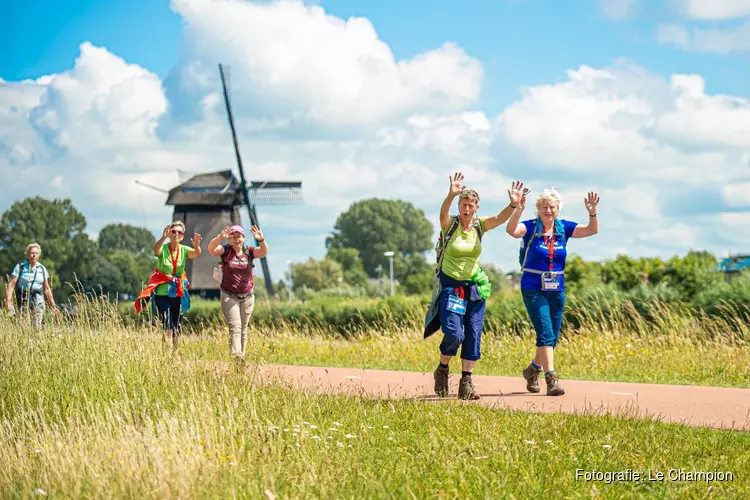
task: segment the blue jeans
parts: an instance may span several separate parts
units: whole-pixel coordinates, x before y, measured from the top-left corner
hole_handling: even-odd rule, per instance
[[[475,284],[467,281],[457,281],[441,273],[440,277],[442,288],[439,298],[439,314],[441,327],[444,337],[440,345],[440,351],[442,355],[453,356],[457,354],[459,346],[461,347],[461,359],[475,361],[481,358],[480,345],[486,306],[486,301],[480,298]],[[466,301],[466,311],[463,315],[446,309],[450,295],[456,295],[456,288],[463,288]]]
[[[550,292],[545,292],[534,290],[522,290],[522,296],[529,316],[536,332],[536,347],[549,346],[556,347],[559,337],[563,317],[563,313],[566,297],[564,291]]]

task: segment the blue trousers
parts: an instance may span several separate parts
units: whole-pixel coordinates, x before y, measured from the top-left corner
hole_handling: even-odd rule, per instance
[[[563,313],[566,297],[564,291],[549,292],[545,292],[534,290],[522,290],[522,296],[528,313],[536,333],[536,347],[548,346],[556,347],[559,337],[563,317]]]
[[[453,356],[457,354],[459,346],[461,347],[461,359],[475,361],[481,358],[480,345],[486,306],[486,301],[479,296],[476,285],[471,282],[457,281],[441,273],[440,277],[442,289],[439,298],[439,314],[441,327],[444,336],[440,346],[441,355]],[[463,288],[464,297],[467,301],[464,315],[451,311],[447,309],[448,300],[451,295],[457,295],[456,288]]]

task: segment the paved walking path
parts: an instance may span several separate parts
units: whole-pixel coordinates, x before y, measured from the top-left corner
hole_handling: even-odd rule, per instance
[[[482,395],[480,400],[460,403],[485,405],[490,407],[541,412],[560,412],[582,414],[614,414],[658,420],[666,422],[726,429],[750,431],[750,389],[725,388],[634,383],[598,382],[571,380],[560,380],[567,394],[555,397],[546,396],[544,379],[540,380],[541,393],[537,394],[526,393],[525,382],[519,373],[519,377],[488,376],[473,375],[476,390]],[[276,365],[258,365],[249,369],[256,370],[261,382],[275,379],[293,383],[297,388],[329,393],[334,392],[372,397],[402,398],[429,401],[456,401],[457,387],[460,374],[452,373],[450,379],[451,396],[442,399],[434,395],[432,372],[427,373],[345,368]]]

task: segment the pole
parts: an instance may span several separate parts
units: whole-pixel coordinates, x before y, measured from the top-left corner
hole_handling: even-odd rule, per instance
[[[393,255],[391,255],[389,259],[390,259],[390,295],[393,296],[394,294],[394,282],[393,259]]]
[[[251,205],[247,188],[247,184],[242,163],[237,137],[230,105],[225,77],[223,65],[219,63],[219,68],[229,123],[232,135],[236,159],[241,179],[241,192],[251,220],[251,224],[260,226],[253,206]],[[265,284],[269,297],[273,297],[274,293],[273,284],[268,263],[265,256],[261,260]]]

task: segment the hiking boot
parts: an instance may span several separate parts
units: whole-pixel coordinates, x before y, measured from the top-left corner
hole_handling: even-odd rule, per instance
[[[434,382],[435,380],[434,388],[435,394],[440,397],[447,397],[449,389],[448,383],[449,371],[449,367],[442,368],[439,364],[434,373]]]
[[[542,369],[535,369],[530,363],[523,371],[523,377],[526,379],[527,383],[526,387],[528,392],[535,393],[540,393],[539,378],[542,372]]]
[[[480,395],[476,392],[471,376],[463,376],[460,380],[458,394],[459,399],[470,400],[475,400],[480,399]]]
[[[545,380],[547,384],[547,396],[555,396],[562,395],[565,393],[564,389],[560,385],[558,380],[558,376],[556,372],[553,372],[549,375],[545,375]]]

